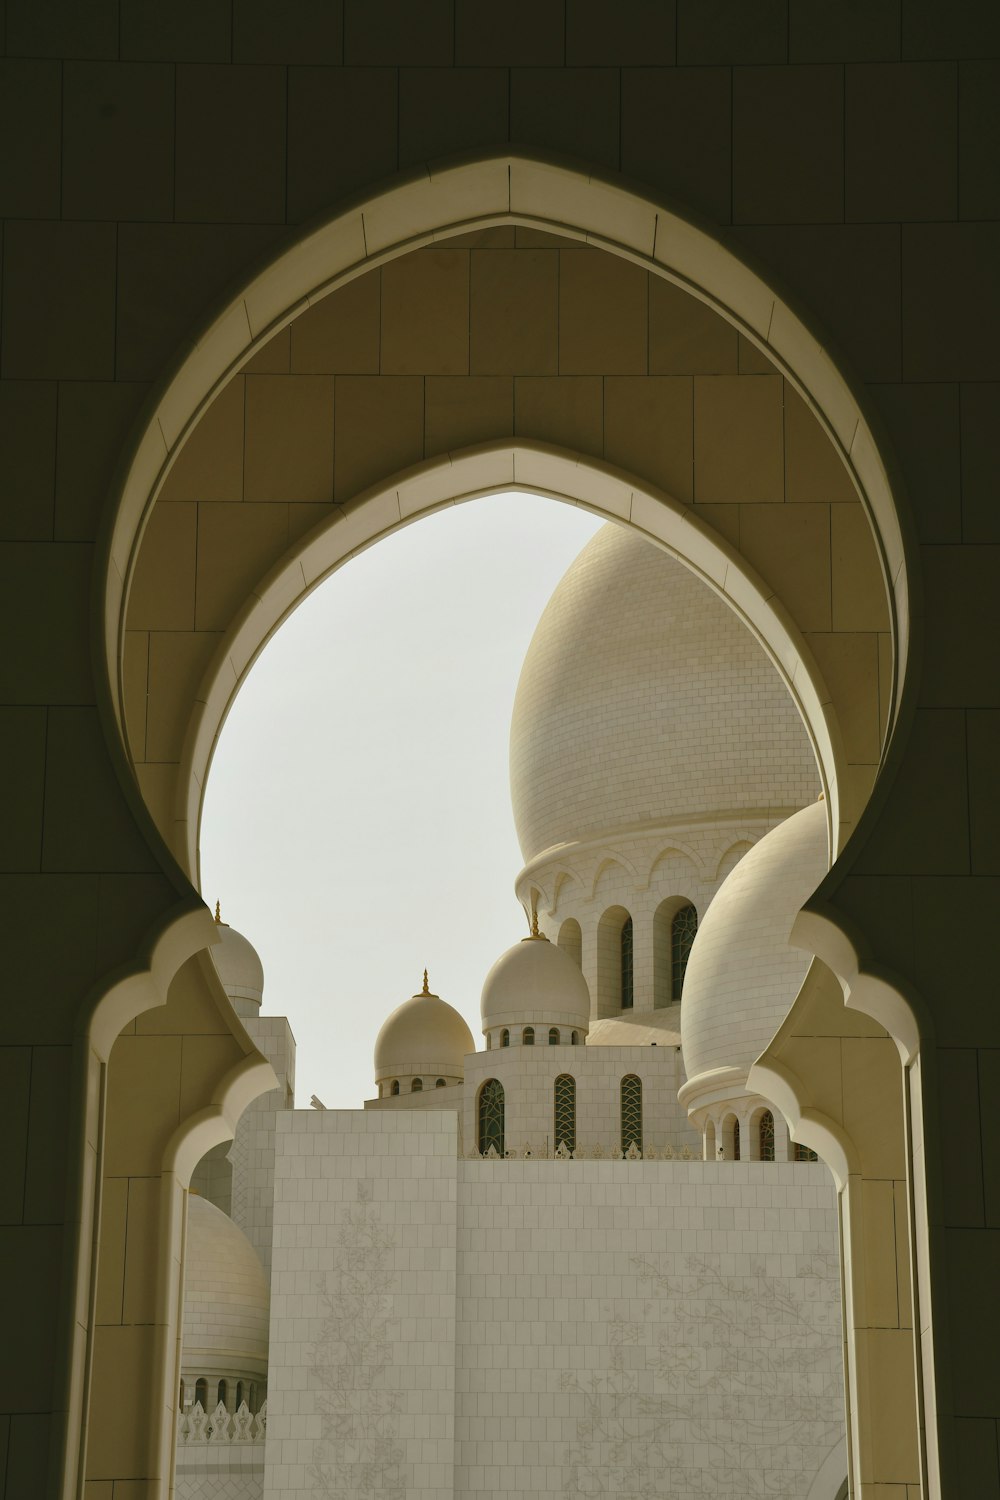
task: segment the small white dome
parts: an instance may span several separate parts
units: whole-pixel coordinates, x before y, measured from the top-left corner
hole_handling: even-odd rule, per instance
[[[722,884],[697,931],[685,975],[681,1008],[682,1051],[688,1080],[720,1068],[740,1068],[745,1074],[770,1041],[794,1002],[810,963],[806,953],[787,944],[794,919],[829,868],[826,806],[818,801],[785,820],[751,849]]]
[[[524,939],[504,952],[493,965],[484,982],[481,1001],[483,1033],[495,1028],[527,1025],[544,1028],[554,1026],[588,1030],[590,1014],[590,997],[587,983],[579,967],[563,949],[540,936],[533,936]]]
[[[376,1084],[396,1076],[443,1076],[447,1078],[461,1078],[464,1073],[464,1058],[476,1050],[472,1034],[465,1020],[453,1007],[425,988],[424,992],[413,996],[395,1009],[382,1025],[375,1043],[374,1056]]]
[[[229,1217],[209,1201],[193,1193],[189,1195],[184,1294],[182,1369],[194,1377],[215,1372],[266,1374],[268,1348],[269,1291],[263,1267],[249,1239]]]
[[[210,950],[221,981],[230,999],[235,1002],[239,1000],[248,1001],[259,1007],[261,1002],[264,983],[263,967],[256,951],[249,941],[236,929],[221,921],[218,916],[216,930],[220,940]]]

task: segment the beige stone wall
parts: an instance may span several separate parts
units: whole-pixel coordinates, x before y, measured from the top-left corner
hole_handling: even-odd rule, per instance
[[[828,893],[836,915],[856,932],[867,964],[896,976],[922,1000],[920,1173],[930,1257],[921,1314],[943,1328],[934,1358],[945,1495],[997,1496],[996,1268],[1000,1205],[991,1136],[1000,1077],[992,931],[1000,841],[995,769],[1000,742],[995,596],[1000,527],[995,490],[1000,407],[996,121],[1000,21],[983,0],[817,7],[800,0],[744,5],[597,5],[581,0],[482,5],[476,0],[345,0],[326,9],[221,4],[7,0],[2,75],[3,324],[0,357],[3,660],[2,677],[5,974],[2,1045],[4,1144],[0,1495],[59,1493],[66,1452],[78,1456],[92,1311],[87,1270],[100,1154],[101,1059],[76,1042],[93,994],[127,971],[145,972],[153,937],[187,896],[115,767],[115,728],[91,666],[91,580],[100,518],[129,425],[176,350],[188,350],[221,290],[288,241],[288,226],[435,154],[520,143],[542,152],[566,152],[690,209],[782,286],[851,371],[907,495],[917,656],[887,791]],[[121,1423],[112,1433],[114,1473],[88,1485],[87,1500],[163,1494],[162,1452]],[[582,373],[524,373],[529,406],[568,380],[629,392],[628,346],[595,375],[581,347],[571,354]],[[255,525],[241,489],[242,559],[273,542],[272,519]],[[189,590],[175,651],[188,664],[202,627]],[[403,433],[414,443],[405,372],[391,375]],[[587,423],[586,395],[553,407],[551,421]],[[224,571],[206,597],[210,610],[233,603]],[[295,506],[330,503],[336,491],[328,495],[283,500],[287,536]],[[778,509],[765,495],[744,502],[765,523]],[[176,1029],[182,1056],[199,1025],[188,1017]],[[455,376],[443,370],[426,379],[506,380],[504,373]],[[739,365],[714,379],[745,388]],[[111,1234],[110,1198],[99,1228]]]

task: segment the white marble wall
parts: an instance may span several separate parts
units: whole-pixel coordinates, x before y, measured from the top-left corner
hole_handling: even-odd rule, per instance
[[[273,1067],[280,1086],[254,1099],[240,1118],[229,1154],[232,1170],[231,1216],[254,1245],[266,1273],[270,1271],[274,1169],[274,1136],[277,1117],[293,1108],[294,1096],[295,1041],[285,1016],[256,1015],[244,1018],[243,1023],[254,1042]]]
[[[455,1113],[375,1111],[286,1114],[278,1122],[265,1500],[336,1491],[354,1497],[497,1497],[532,1500],[544,1495],[670,1496],[672,1500],[760,1496],[800,1500],[843,1433],[840,1302],[835,1194],[822,1165],[459,1159]]]

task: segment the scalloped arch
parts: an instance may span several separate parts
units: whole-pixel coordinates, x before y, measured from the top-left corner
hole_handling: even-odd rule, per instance
[[[95,644],[104,668],[102,698],[118,772],[151,840],[158,831],[132,779],[124,735],[123,635],[129,583],[145,521],[176,458],[215,395],[270,337],[308,307],[376,265],[455,233],[510,223],[545,229],[623,257],[674,283],[712,308],[762,351],[802,395],[845,465],[874,528],[892,617],[894,664],[890,722],[896,721],[908,652],[909,616],[905,546],[886,468],[853,385],[789,301],[713,234],[655,198],[562,161],[517,152],[458,159],[396,179],[382,191],[305,232],[224,304],[155,390],[139,432],[119,471],[103,541]],[[441,473],[412,472],[408,480],[371,495],[364,520],[355,512],[339,523],[341,558],[426,509],[502,485],[523,484],[624,519],[657,538],[664,496],[618,482],[618,504],[608,497],[609,471],[599,464],[577,462],[576,482],[567,492],[565,463],[546,469],[544,454],[508,448],[490,478],[463,476],[442,490]],[[730,558],[720,576],[713,576],[726,549],[719,548],[706,576],[745,617],[770,609],[773,639],[760,637],[786,677],[819,686],[819,675],[800,642],[790,638],[781,606]],[[273,598],[254,598],[215,673],[229,679],[228,702],[253,656],[298,597],[319,580],[308,571],[317,561],[307,546],[299,551],[299,585],[277,616]],[[180,779],[201,784],[226,705],[213,700],[199,706],[200,728]],[[182,889],[196,869],[191,808],[174,806],[174,816],[189,826],[165,841],[182,867],[174,873]],[[824,721],[824,703],[813,704],[808,723],[826,771],[836,762],[836,727]],[[693,536],[691,554],[678,533],[666,545],[687,563],[705,552],[704,537]],[[837,781],[827,777],[832,820],[838,815]],[[371,507],[383,512],[377,525]]]

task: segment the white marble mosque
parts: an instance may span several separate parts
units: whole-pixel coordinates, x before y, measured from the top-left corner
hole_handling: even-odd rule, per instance
[[[427,980],[385,1019],[374,1050],[374,1095],[363,1110],[293,1109],[294,1043],[285,1018],[262,1015],[263,969],[248,939],[220,921],[215,963],[230,999],[281,1084],[247,1109],[233,1143],[206,1156],[195,1174],[189,1209],[177,1488],[178,1500],[291,1500],[310,1495],[392,1500],[539,1500],[543,1495],[838,1500],[847,1494],[837,1202],[830,1172],[791,1140],[782,1117],[748,1088],[748,1071],[788,1012],[808,963],[787,941],[793,917],[828,868],[827,819],[809,739],[776,670],[735,614],[690,571],[632,533],[608,525],[584,549],[555,591],[530,645],[516,698],[511,737],[511,799],[525,866],[515,881],[526,929],[484,976],[481,1041]]]

